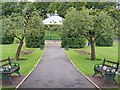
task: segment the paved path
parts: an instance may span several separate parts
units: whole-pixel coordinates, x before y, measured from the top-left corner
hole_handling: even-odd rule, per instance
[[[90,83],[83,75],[78,72],[70,62],[66,56],[64,52],[60,47],[55,46],[51,47],[53,46],[49,47],[48,47],[45,53],[37,67],[32,73],[24,82],[20,87],[21,88],[95,88],[95,86]]]

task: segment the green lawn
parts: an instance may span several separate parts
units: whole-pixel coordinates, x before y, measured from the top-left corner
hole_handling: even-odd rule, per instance
[[[35,65],[39,59],[43,52],[43,50],[39,50],[38,48],[26,48],[24,45],[22,49],[22,50],[27,49],[34,50],[32,54],[25,54],[20,56],[20,58],[22,58],[26,60],[14,61],[15,62],[19,63],[21,68],[20,71],[21,75],[27,75],[32,69],[32,67],[33,69]],[[16,44],[12,44],[8,45],[2,45],[2,58],[0,58],[0,61],[2,59],[6,59],[8,56],[12,58],[16,57],[15,56],[15,53],[18,45]]]
[[[90,55],[83,55],[79,54],[76,52],[74,51],[77,50],[85,50],[90,52],[90,46],[86,46],[85,48],[77,49],[69,49],[69,51],[65,51],[68,56],[79,70],[83,72],[84,74],[88,76],[92,76],[94,72],[94,68],[93,70],[95,64],[103,63],[102,62],[102,61],[98,60],[100,61],[96,60],[98,61],[92,61],[86,58],[90,58]],[[118,61],[118,42],[114,42],[114,45],[111,47],[97,47],[96,45],[96,58],[98,59],[102,59],[103,60],[104,58],[115,61]]]

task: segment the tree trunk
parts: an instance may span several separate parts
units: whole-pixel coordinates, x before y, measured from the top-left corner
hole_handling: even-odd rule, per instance
[[[95,51],[95,43],[93,39],[91,38],[90,42],[91,44],[91,60],[96,60]]]
[[[23,40],[20,40],[19,45],[17,49],[16,55],[15,59],[16,57],[16,60],[19,60],[19,58],[22,46],[23,46]]]

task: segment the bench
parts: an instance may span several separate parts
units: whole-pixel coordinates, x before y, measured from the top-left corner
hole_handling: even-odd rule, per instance
[[[109,80],[113,81],[116,85],[117,83],[115,80],[116,73],[119,67],[119,61],[117,62],[104,59],[102,63],[100,64],[98,64],[94,65],[94,72],[93,77],[97,74],[101,74],[104,78],[105,76],[106,81],[105,79],[105,82]]]
[[[18,63],[12,62],[11,61],[11,60],[8,56],[8,59],[2,60],[0,60],[0,65],[1,63],[0,68],[0,75],[2,79],[2,80],[7,79],[9,80],[12,85],[13,83],[11,78],[11,74],[16,73],[20,76],[21,76],[19,72],[20,68],[20,65]]]

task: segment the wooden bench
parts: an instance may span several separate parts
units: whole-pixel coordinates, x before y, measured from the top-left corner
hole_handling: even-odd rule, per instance
[[[2,80],[7,79],[9,80],[12,85],[13,83],[11,78],[11,74],[16,73],[20,76],[21,76],[19,72],[20,68],[20,65],[18,63],[12,62],[11,61],[11,60],[8,56],[8,59],[2,60],[0,60],[0,65],[1,63],[0,68],[0,75],[2,79]]]
[[[96,74],[100,74],[106,78],[105,82],[109,80],[113,81],[113,83],[114,81],[116,85],[117,83],[115,80],[116,73],[119,67],[119,61],[117,62],[104,59],[102,63],[100,64],[98,64],[94,65],[94,71],[93,78]]]

